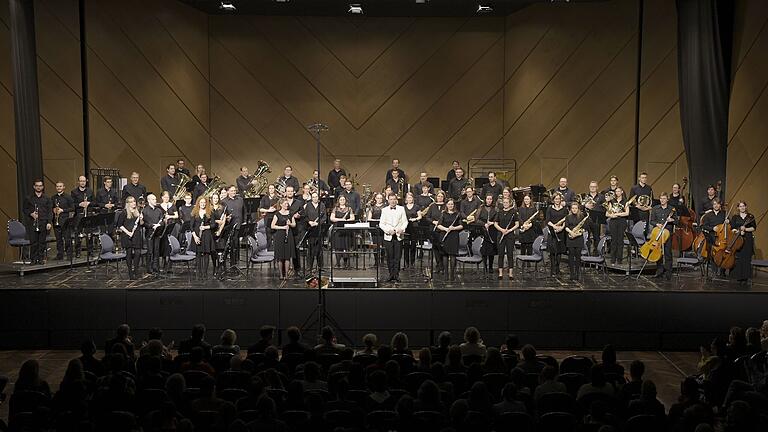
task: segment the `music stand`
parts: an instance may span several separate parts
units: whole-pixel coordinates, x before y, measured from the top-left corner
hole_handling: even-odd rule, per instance
[[[625,278],[630,276],[632,267],[632,258],[631,254],[632,248],[636,248],[639,251],[640,246],[634,236],[631,232],[625,231],[624,233],[629,243],[628,248],[628,268],[625,274]],[[638,275],[638,280],[642,273],[642,269]]]
[[[91,216],[86,216],[79,219],[77,228],[77,232],[83,233],[84,232],[88,232],[85,236],[86,240],[86,260],[87,266],[90,266],[91,260],[92,246],[89,244],[93,235],[94,230],[98,230],[104,223],[106,214],[96,214]]]
[[[249,223],[253,221],[253,215],[258,212],[260,201],[260,197],[254,197],[250,198],[243,198],[244,206],[244,210],[246,214],[246,223]]]
[[[248,246],[246,249],[246,264],[248,268],[250,265],[250,244],[247,238],[254,237],[258,221],[253,221],[251,222],[243,223],[240,228],[242,237],[246,239],[246,242]]]
[[[61,234],[64,238],[64,241],[69,243],[70,246],[69,251],[69,262],[70,260],[69,270],[72,270],[74,265],[74,257],[75,255],[74,246],[76,235],[75,236],[76,231],[74,230],[76,218],[74,217],[67,217],[67,218],[61,228]],[[65,248],[66,251],[66,245]]]

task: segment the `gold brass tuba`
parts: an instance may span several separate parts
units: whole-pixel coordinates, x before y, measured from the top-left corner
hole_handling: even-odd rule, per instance
[[[176,189],[171,198],[172,198],[171,202],[174,203],[184,199],[184,195],[187,191],[186,184],[190,182],[191,180],[189,176],[183,173],[179,173],[179,182]]]
[[[212,194],[220,192],[221,188],[225,186],[225,182],[221,180],[219,176],[212,172],[213,177],[206,187],[205,192],[201,196],[205,197],[209,201]]]
[[[263,194],[267,191],[268,181],[265,174],[271,173],[271,169],[268,163],[263,160],[259,160],[256,170],[251,177],[252,179],[248,189],[244,191],[244,198],[255,198]]]

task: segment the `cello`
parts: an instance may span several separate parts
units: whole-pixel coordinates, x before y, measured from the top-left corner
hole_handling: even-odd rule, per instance
[[[693,244],[694,250],[700,257],[704,258],[708,258],[709,250],[708,243],[706,234],[702,231],[699,231],[694,240]],[[716,185],[717,197],[719,198],[721,195],[721,185],[723,181],[719,180]],[[702,214],[698,224],[700,226],[702,221],[704,217],[709,211]]]
[[[695,236],[694,229],[694,222],[696,219],[696,214],[694,210],[686,205],[687,212],[686,216],[681,215],[672,235],[672,243],[671,245],[674,251],[685,251],[690,249],[694,243]],[[680,196],[682,197],[688,182],[688,178],[684,176],[682,185],[680,189]]]
[[[713,259],[716,265],[720,268],[729,270],[733,268],[735,264],[736,254],[744,245],[743,235],[739,229],[737,233],[731,232],[729,237],[728,229],[724,226],[723,229],[724,247],[713,253]],[[754,216],[750,214],[745,220],[743,226],[745,226],[754,220]],[[718,241],[720,241],[720,232],[718,232]]]
[[[671,235],[669,231],[665,228],[670,221],[666,220],[662,227],[657,226],[652,229],[650,240],[641,245],[640,252],[641,256],[648,261],[653,262],[658,262],[663,255],[662,247],[668,241]],[[668,217],[671,217],[677,210],[673,207]]]

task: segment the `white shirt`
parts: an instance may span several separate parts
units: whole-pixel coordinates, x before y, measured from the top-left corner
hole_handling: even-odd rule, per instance
[[[395,231],[400,231],[404,232],[408,225],[408,221],[404,207],[397,205],[394,209],[388,205],[382,209],[379,223],[379,227],[384,233],[384,241],[392,241],[392,234],[389,233]],[[397,236],[400,241],[402,236]]]

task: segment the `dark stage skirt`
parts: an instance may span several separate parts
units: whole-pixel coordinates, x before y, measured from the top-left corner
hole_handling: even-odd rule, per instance
[[[132,248],[137,249],[141,249],[143,244],[143,240],[141,230],[137,229],[132,237],[129,237],[128,235],[121,232],[120,235],[120,240],[122,248],[125,249]]]
[[[216,252],[216,244],[213,238],[212,230],[204,230],[200,238],[201,240],[200,244],[196,244],[193,237],[192,243],[195,243],[195,252],[205,254],[212,253]]]
[[[744,236],[744,243],[742,248],[736,252],[736,258],[734,267],[730,273],[730,277],[736,280],[747,280],[751,278],[752,270],[751,262],[754,251],[754,240],[752,236]]]
[[[459,235],[460,231],[451,231],[442,243],[443,254],[444,253],[448,255],[458,255],[459,249]],[[441,240],[446,233],[442,231],[439,231],[440,236]]]
[[[275,259],[280,260],[286,260],[295,258],[296,254],[296,248],[293,233],[289,229],[287,233],[283,230],[276,230],[273,236]]]

